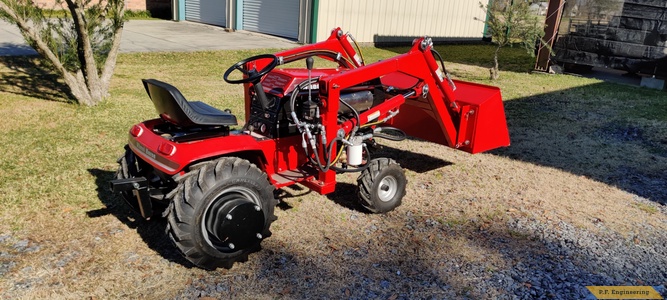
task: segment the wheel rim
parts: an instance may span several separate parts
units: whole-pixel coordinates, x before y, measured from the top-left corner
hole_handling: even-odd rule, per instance
[[[258,243],[263,238],[262,233],[265,224],[264,215],[261,206],[261,201],[258,195],[249,188],[236,186],[222,190],[209,204],[203,214],[201,222],[201,228],[204,238],[209,245],[222,252],[234,252],[246,249]]]
[[[396,178],[392,176],[385,176],[380,182],[378,186],[378,196],[380,200],[384,202],[388,202],[392,200],[396,194],[398,186],[398,182]]]

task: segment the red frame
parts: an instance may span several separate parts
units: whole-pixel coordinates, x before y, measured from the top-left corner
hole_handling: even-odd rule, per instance
[[[332,141],[341,127],[348,134],[354,126],[354,120],[339,124],[337,116],[341,91],[379,77],[383,84],[403,89],[411,88],[415,93],[407,98],[402,95],[392,97],[360,114],[362,123],[385,119],[391,113],[400,112],[385,123],[398,128],[410,135],[471,153],[475,153],[509,145],[509,138],[500,90],[494,87],[461,81],[454,81],[456,89],[452,88],[447,80],[442,79],[438,63],[431,51],[432,43],[426,38],[416,39],[412,47],[407,53],[368,65],[358,61],[356,52],[340,28],[335,28],[326,41],[276,53],[285,63],[326,52],[338,55],[348,62],[338,70],[320,71],[319,92],[321,120],[327,131],[327,140]],[[252,134],[233,132],[229,135],[182,143],[171,142],[152,132],[152,128],[162,120],[154,119],[137,124],[143,130],[131,130],[142,134],[136,137],[131,134],[129,144],[133,152],[162,172],[169,175],[183,173],[186,167],[195,163],[224,156],[237,156],[251,160],[266,172],[272,184],[278,188],[299,182],[321,194],[334,192],[336,182],[334,170],[324,172],[308,166],[308,160],[301,146],[301,135],[284,138],[268,139]],[[244,84],[246,119],[248,121],[251,105],[250,94],[251,84]],[[265,60],[256,62],[251,66],[260,69],[269,63]],[[169,155],[161,154],[158,149],[173,149],[166,144],[176,149]],[[272,87],[264,86],[266,93]],[[327,56],[319,56],[325,59],[333,60]],[[319,144],[319,149],[327,148]]]

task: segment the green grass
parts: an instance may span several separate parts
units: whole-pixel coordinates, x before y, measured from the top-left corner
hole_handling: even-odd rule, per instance
[[[20,86],[21,80],[27,81],[31,71],[22,65],[23,77],[14,72],[9,72],[16,82],[1,81],[0,91],[4,91],[1,103],[3,115],[8,116],[3,126],[5,131],[0,140],[6,158],[1,163],[4,171],[0,176],[1,204],[38,206],[55,198],[74,204],[87,203],[95,206],[95,200],[88,199],[87,192],[92,186],[88,184],[65,188],[57,183],[65,181],[84,182],[91,178],[85,169],[102,167],[110,170],[114,168],[115,158],[121,151],[127,129],[133,124],[142,120],[155,117],[151,102],[147,98],[140,82],[140,78],[154,78],[173,83],[190,99],[202,100],[221,108],[229,108],[243,120],[243,100],[240,86],[224,84],[222,74],[231,63],[254,54],[270,52],[275,50],[234,51],[179,53],[150,53],[122,54],[119,59],[109,100],[93,108],[87,108],[56,102],[45,102],[39,98],[40,93],[59,94],[48,83],[41,87],[37,81],[26,84],[20,92],[8,84]],[[457,45],[453,46],[438,46],[451,71],[457,78],[501,86],[506,101],[520,100],[508,114],[510,123],[519,126],[529,126],[537,121],[559,123],[570,114],[584,114],[594,112],[608,114],[618,123],[634,124],[644,129],[645,136],[657,139],[653,146],[662,147],[659,140],[664,133],[667,103],[665,94],[660,92],[605,83],[596,80],[564,75],[543,75],[526,73],[533,61],[520,49],[512,48],[504,49],[501,64],[505,66],[500,79],[494,82],[489,81],[485,69],[467,65],[486,66],[494,47],[482,45]],[[364,48],[366,61],[375,61],[392,56],[406,48]],[[19,58],[4,57],[1,62],[11,66]],[[561,112],[567,115],[552,113],[554,109],[561,109],[561,104],[571,107]],[[42,92],[28,93],[31,87]],[[35,199],[26,204],[25,198]]]
[[[493,55],[495,50],[494,46],[486,44],[473,44],[471,45],[436,45],[435,48],[441,55],[445,61],[450,62],[480,66],[490,68],[493,64]],[[507,47],[500,50],[499,55],[499,65],[501,70],[524,73],[530,71],[534,67],[535,59],[530,56],[523,48],[518,46],[514,47]],[[384,48],[363,48],[364,55],[370,57],[366,60],[372,62],[376,56],[388,53],[400,54],[404,53],[410,49],[410,47],[388,47]]]
[[[223,278],[275,269],[270,262],[284,250],[301,262],[314,261],[313,265],[340,264],[372,265],[331,254],[325,245],[371,247],[372,259],[381,259],[382,265],[405,259],[386,251],[411,247],[414,233],[428,244],[419,250],[434,252],[428,259],[436,261],[462,255],[472,262],[496,250],[484,248],[477,236],[481,221],[490,223],[488,231],[505,229],[507,208],[521,207],[521,215],[539,220],[545,211],[583,228],[604,208],[605,227],[630,229],[638,221],[626,218],[629,209],[648,212],[650,218],[661,218],[652,205],[630,204],[633,194],[657,201],[665,194],[649,184],[656,182],[665,184],[664,171],[667,167],[666,114],[667,95],[663,92],[613,84],[575,76],[529,74],[533,61],[522,49],[508,48],[501,58],[501,78],[493,83],[487,78],[493,47],[481,45],[438,46],[450,72],[458,79],[499,86],[502,90],[513,146],[484,155],[471,156],[418,141],[401,142],[404,148],[394,145],[398,153],[415,152],[449,162],[453,165],[424,172],[409,171],[409,193],[399,211],[383,216],[358,214],[359,225],[347,217],[351,210],[312,193],[285,200],[295,208],[279,211],[280,219],[272,228],[275,236],[267,240],[269,250],[250,257],[250,261],[228,272],[212,273]],[[186,279],[208,273],[167,262],[169,245],[163,245],[161,223],[133,222],[118,199],[106,192],[106,184],[117,168],[116,159],[122,153],[130,126],[157,115],[139,80],[151,77],[174,84],[189,99],[204,101],[220,109],[229,108],[243,121],[242,86],[225,84],[221,76],[232,63],[252,55],[275,52],[267,50],[178,53],[140,53],[120,55],[111,88],[111,98],[92,108],[69,104],[60,87],[28,58],[0,57],[0,131],[0,150],[4,156],[0,163],[0,235],[9,233],[44,246],[41,251],[24,257],[0,282],[10,284],[25,274],[18,272],[28,265],[37,270],[52,270],[51,260],[73,252],[80,258],[53,276],[43,277],[43,290],[21,295],[30,298],[48,298],[55,294],[69,299],[96,296],[140,298],[155,291],[154,297],[169,298],[171,293],[184,287]],[[436,228],[418,227],[426,233],[404,231],[408,213],[432,217],[442,225]],[[364,48],[366,62],[389,58],[405,50],[396,48]],[[496,232],[522,244],[531,237],[518,231]],[[145,265],[128,265],[127,256],[145,258]],[[367,235],[363,231],[373,221],[381,230]],[[110,210],[114,216],[91,217],[91,212]],[[302,263],[303,274],[308,274],[310,263]],[[278,287],[291,284],[278,278]],[[129,285],[140,291],[125,292]],[[499,259],[495,268],[506,268]],[[400,243],[398,247],[388,247],[387,243]],[[459,244],[449,245],[455,236]],[[123,233],[107,234],[121,228]]]
[[[658,212],[660,210],[653,205],[648,204],[644,203],[636,203],[634,206],[639,209],[649,214],[654,214]]]
[[[38,195],[48,195],[75,203],[85,202],[82,196],[89,187],[63,190],[57,183],[67,178],[79,181],[90,177],[85,168],[103,167],[113,169],[115,157],[121,152],[127,128],[142,120],[154,117],[153,108],[141,85],[140,78],[154,78],[174,83],[188,98],[206,101],[217,107],[229,108],[243,120],[243,100],[240,86],[228,85],[222,81],[222,74],[230,64],[246,57],[275,50],[247,50],[185,53],[148,53],[124,54],[120,56],[111,91],[111,98],[97,107],[87,108],[56,102],[45,102],[38,97],[38,93],[27,93],[6,85],[0,88],[5,93],[0,93],[3,114],[7,116],[5,134],[0,137],[0,143],[7,158],[0,163],[4,171],[0,176],[0,190],[3,196],[0,200],[2,204],[25,205],[24,198],[38,198],[32,205],[47,198]],[[505,70],[498,81],[490,82],[484,68],[470,67],[466,64],[487,67],[494,47],[482,45],[437,46],[445,58],[452,74],[461,79],[501,86],[506,101],[521,100],[518,110],[508,113],[515,125],[528,126],[535,120],[556,122],[569,116],[553,115],[551,106],[561,105],[561,98],[577,97],[565,104],[573,107],[567,113],[607,112],[619,122],[626,121],[655,129],[655,140],[663,133],[667,107],[664,93],[655,91],[605,83],[596,80],[566,75],[527,74],[533,59],[520,49],[508,48],[501,58],[501,70]],[[364,48],[365,61],[370,62],[394,56],[406,48]],[[16,81],[29,80],[31,70],[21,66],[23,77],[14,74]],[[543,109],[532,105],[529,100],[537,97],[546,97]],[[18,58],[5,57],[1,60],[7,65],[13,65]],[[28,186],[18,189],[10,188],[20,182],[27,182]]]

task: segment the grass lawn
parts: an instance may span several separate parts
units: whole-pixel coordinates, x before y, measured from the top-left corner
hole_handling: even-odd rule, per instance
[[[137,219],[117,197],[106,190],[126,141],[129,127],[157,115],[141,84],[141,78],[153,78],[172,83],[189,99],[204,101],[218,108],[229,108],[243,121],[242,86],[225,84],[221,77],[228,66],[242,58],[275,50],[120,54],[109,100],[93,108],[70,105],[53,77],[36,66],[30,58],[0,57],[0,154],[0,282],[0,298],[163,298],[172,296],[199,279],[212,274],[222,282],[244,281],[229,294],[258,298],[305,298],[317,295],[339,298],[355,291],[344,290],[354,269],[366,270],[368,278],[382,278],[379,269],[414,263],[415,272],[404,275],[419,279],[423,271],[447,257],[455,257],[462,263],[484,263],[490,272],[513,265],[479,236],[481,230],[509,239],[514,251],[542,248],[539,237],[525,236],[506,227],[513,218],[527,218],[548,224],[564,222],[582,230],[598,232],[602,221],[607,231],[629,238],[647,235],[636,224],[644,224],[664,233],[667,229],[667,173],[667,93],[568,75],[529,74],[534,61],[520,49],[503,49],[500,79],[491,83],[488,78],[493,48],[481,45],[438,46],[454,78],[501,87],[513,146],[473,156],[422,141],[386,142],[385,153],[407,168],[408,190],[402,206],[387,215],[370,215],[357,212],[352,203],[356,174],[342,175],[338,192],[327,197],[301,191],[289,191],[272,229],[274,236],[264,242],[264,250],[230,270],[208,272],[188,267],[163,234],[164,220],[148,222]],[[442,274],[428,273],[447,282],[454,294],[497,295],[503,291],[478,291],[463,274]],[[387,292],[387,298],[400,290],[415,289],[414,298],[443,293],[439,288],[407,283]],[[405,52],[405,48],[364,48],[367,63]],[[289,256],[302,263],[286,275],[280,275],[276,255]],[[363,250],[374,254],[351,259],[342,252],[347,249]],[[324,270],[330,274],[325,281],[318,272]],[[415,252],[420,258],[416,262],[409,258]]]

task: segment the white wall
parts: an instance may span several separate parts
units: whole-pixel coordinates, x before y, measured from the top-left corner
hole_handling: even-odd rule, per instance
[[[478,40],[483,37],[484,23],[475,19],[485,20],[485,12],[479,7],[480,0],[320,0],[318,12],[317,42],[326,39],[333,28],[340,27],[345,31],[349,31],[358,41],[365,43],[410,41],[416,37],[427,36],[432,37],[436,40],[452,40],[469,39]],[[485,5],[488,0],[483,0]]]

